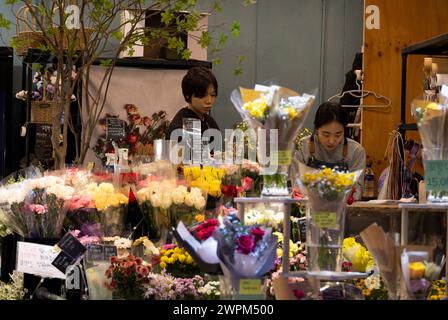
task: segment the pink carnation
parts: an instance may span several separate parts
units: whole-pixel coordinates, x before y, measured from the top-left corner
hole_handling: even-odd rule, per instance
[[[30,206],[29,204],[29,209],[34,212],[38,214],[45,214],[47,211],[47,207],[46,205],[32,204]]]

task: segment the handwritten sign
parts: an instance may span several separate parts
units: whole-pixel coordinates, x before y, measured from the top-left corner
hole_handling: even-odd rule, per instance
[[[65,274],[52,265],[52,262],[59,253],[51,246],[19,241],[17,244],[17,259],[16,270],[20,272],[27,273],[47,278],[53,278],[64,279],[66,278]]]
[[[126,136],[125,126],[125,122],[122,120],[118,118],[107,118],[106,121],[106,136],[107,140],[119,141],[120,140],[124,139]]]
[[[48,160],[53,158],[53,151],[51,139],[52,132],[51,125],[37,124],[36,125],[35,144],[34,148],[34,152],[37,158],[41,160]]]
[[[312,215],[315,225],[320,228],[337,229],[338,229],[336,212],[317,212]]]
[[[300,218],[298,222],[299,228],[298,227],[299,231],[300,241],[302,242],[306,242],[306,226],[307,220],[306,222],[306,217],[302,217],[304,218]]]
[[[428,160],[425,164],[425,187],[426,191],[432,190],[433,191],[448,191],[448,160]]]
[[[111,257],[116,256],[117,256],[117,249],[115,246],[111,245],[104,245],[92,244],[88,246],[87,253],[87,260],[91,262],[94,261],[108,261]]]

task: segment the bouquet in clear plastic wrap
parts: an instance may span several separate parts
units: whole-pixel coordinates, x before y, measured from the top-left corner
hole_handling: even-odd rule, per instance
[[[237,218],[236,214],[231,214],[223,219],[223,224],[214,232],[213,237],[218,241],[217,253],[225,278],[231,283],[234,290],[239,291],[240,280],[244,279],[263,278],[273,267],[276,259],[277,243],[277,237],[272,234],[270,228],[265,228],[257,226],[246,226]]]
[[[248,122],[254,132],[253,133],[258,135],[257,153],[258,161],[261,165],[263,177],[263,186],[262,195],[267,196],[288,196],[290,193],[287,188],[287,178],[288,170],[292,157],[292,151],[294,147],[294,139],[301,128],[312,105],[315,99],[315,94],[300,94],[289,89],[274,85],[270,86],[256,85],[254,89],[239,88],[239,90],[234,90],[231,95],[231,100],[243,119]],[[270,154],[270,162],[267,156],[268,149]],[[266,141],[262,141],[262,136],[266,137]],[[277,146],[277,152],[272,148]],[[260,129],[266,130],[264,133]]]
[[[194,187],[198,188],[204,192],[207,196],[207,201],[206,210],[215,210],[219,205],[221,201],[222,195],[222,181],[225,175],[224,169],[216,167],[210,166],[183,166],[183,175],[187,183],[190,187]]]
[[[157,230],[162,241],[166,241],[167,233],[171,228],[177,226],[178,221],[182,221],[187,225],[192,224],[196,215],[200,213],[205,209],[206,203],[206,198],[201,190],[194,187],[189,189],[183,185],[177,185],[176,180],[172,180],[152,181],[147,183],[146,187],[141,188],[136,194],[136,198],[141,208],[143,215],[152,226]]]
[[[438,280],[444,263],[445,258],[443,257],[441,262],[437,264],[433,262],[429,262],[428,256],[428,252],[422,251],[405,251],[401,255],[401,266],[404,283],[405,281],[408,296],[412,299],[421,300],[427,300],[432,288],[433,281]]]
[[[85,234],[107,237],[124,235],[128,204],[128,197],[122,193],[110,182],[103,182],[99,183],[91,182],[78,194],[80,206],[83,206],[81,212],[78,211],[78,216],[72,216],[73,219],[77,218],[80,223],[85,223],[83,227],[89,231],[82,230]],[[94,209],[91,202],[87,202],[90,198],[93,203]],[[98,235],[98,222],[100,227]]]
[[[415,117],[423,146],[423,157],[425,166],[425,170],[430,170],[429,166],[436,165],[442,161],[448,160],[448,97],[444,97],[442,93],[440,103],[415,98],[411,104],[412,112]],[[425,179],[429,193],[427,198],[428,202],[448,202],[448,190],[443,190],[437,187],[440,183],[436,179]],[[448,86],[446,89],[448,96]],[[435,188],[431,189],[432,185]]]
[[[316,169],[300,164],[300,179],[298,179],[298,183],[303,193],[307,195],[308,199],[307,222],[307,243],[309,254],[309,263],[311,271],[329,271],[340,272],[342,263],[342,248],[344,232],[345,218],[346,199],[363,170],[352,172],[342,172],[335,169],[326,168]]]
[[[67,210],[67,201],[70,200],[74,191],[72,187],[65,185],[63,179],[59,177],[49,176],[25,180],[2,188],[0,192],[0,202],[4,213],[3,218],[6,225],[21,236],[29,238],[57,238],[60,236],[64,220]]]

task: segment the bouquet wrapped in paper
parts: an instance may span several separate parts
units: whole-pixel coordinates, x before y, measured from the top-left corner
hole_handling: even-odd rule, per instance
[[[441,263],[437,264],[433,262],[429,262],[428,252],[422,251],[405,251],[401,255],[401,266],[403,279],[406,285],[407,293],[411,299],[422,300],[427,300],[432,288],[432,281],[438,280],[443,266],[445,258],[443,256]]]
[[[289,89],[274,85],[270,86],[256,85],[254,89],[239,88],[239,90],[234,90],[231,95],[231,100],[243,119],[248,122],[254,132],[258,137],[257,152],[258,162],[262,165],[263,183],[262,195],[267,196],[288,196],[290,193],[287,188],[287,175],[292,156],[292,151],[294,147],[294,139],[301,128],[312,105],[315,99],[315,94],[300,94]],[[268,149],[270,154],[270,161],[267,155]],[[260,139],[266,136],[266,140]],[[264,128],[265,132],[259,130]],[[274,148],[278,148],[276,153]]]
[[[27,238],[59,238],[61,233],[63,223],[67,210],[67,201],[71,199],[73,192],[73,188],[64,184],[64,180],[60,177],[48,176],[37,178],[24,180],[2,188],[0,192],[0,202],[4,213],[3,218],[7,226],[20,235]]]
[[[388,290],[389,300],[396,300],[398,296],[398,290],[397,286],[399,277],[399,248],[389,236],[387,236],[383,229],[375,223],[374,223],[360,233],[360,235],[368,250],[373,256],[378,267],[382,279]]]
[[[217,249],[217,242],[213,237],[213,233],[218,227],[219,223],[218,219],[213,218],[201,222],[187,229],[181,220],[174,232],[177,243],[182,247],[186,249],[200,267],[203,272],[214,273],[220,270],[219,261],[216,253]]]
[[[307,243],[309,254],[309,263],[311,271],[329,271],[340,272],[342,263],[342,248],[344,232],[345,218],[346,199],[362,172],[361,170],[354,172],[342,172],[335,169],[326,168],[316,169],[300,164],[300,178],[297,183],[308,198],[307,223]]]
[[[262,279],[274,266],[277,248],[277,237],[272,234],[270,228],[264,228],[257,226],[244,226],[235,214],[231,214],[223,219],[223,224],[215,231],[213,236],[218,242],[217,253],[224,276],[232,286],[234,290],[238,291],[241,281],[245,279]]]

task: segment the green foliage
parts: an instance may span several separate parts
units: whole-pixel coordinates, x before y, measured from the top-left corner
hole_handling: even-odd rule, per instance
[[[112,65],[112,59],[101,59],[100,61],[100,65],[106,67],[108,67]]]
[[[10,27],[11,23],[8,19],[7,20],[1,12],[0,14],[0,29],[3,28],[9,30],[10,30]]]
[[[234,37],[238,37],[240,34],[240,23],[238,21],[234,21],[231,28],[231,33]]]
[[[17,1],[19,0],[5,0],[5,4],[8,5],[13,5],[19,2]]]
[[[202,31],[200,39],[199,38],[199,43],[202,48],[205,48],[209,46],[212,40],[212,39],[209,32],[207,31]]]

